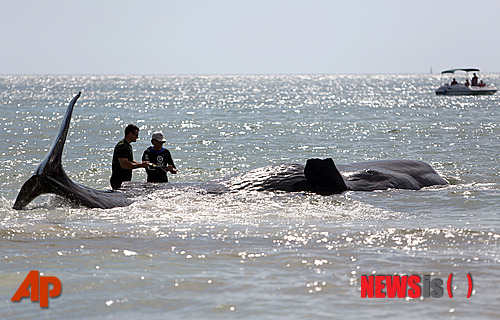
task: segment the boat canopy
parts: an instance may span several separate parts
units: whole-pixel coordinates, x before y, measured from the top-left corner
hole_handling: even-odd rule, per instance
[[[454,69],[446,70],[441,72],[442,74],[453,73],[457,71],[474,72],[479,72],[480,70],[476,68],[460,68],[458,69]]]

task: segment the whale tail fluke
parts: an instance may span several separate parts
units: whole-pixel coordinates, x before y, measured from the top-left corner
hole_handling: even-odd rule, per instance
[[[62,155],[70,125],[71,118],[74,106],[81,94],[81,91],[70,101],[60,128],[51,148],[44,159],[36,169],[32,177],[25,182],[20,191],[17,197],[13,208],[18,210],[23,208],[39,195],[46,193],[53,193],[55,192],[44,183],[47,177],[58,177],[68,179],[62,167]]]
[[[54,175],[59,174],[62,170],[62,155],[67,136],[70,126],[71,119],[73,110],[76,102],[81,95],[80,91],[70,102],[64,117],[57,135],[50,150],[47,154],[44,160],[43,160],[35,171],[34,175]]]
[[[80,91],[70,102],[58,133],[50,150],[44,159],[37,168],[34,173],[23,185],[17,197],[13,208],[17,210],[23,209],[33,200],[40,195],[48,193],[53,193],[68,199],[75,203],[93,208],[111,208],[119,206],[127,206],[133,202],[121,194],[97,190],[75,183],[66,174],[62,165],[62,155],[67,136],[69,130],[72,113],[76,102],[82,93]]]
[[[27,206],[30,202],[43,193],[40,181],[40,176],[34,175],[24,183],[16,199],[13,209],[20,210]]]

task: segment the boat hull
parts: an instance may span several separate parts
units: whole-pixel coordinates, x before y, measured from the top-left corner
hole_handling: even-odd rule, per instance
[[[462,85],[443,85],[435,91],[436,95],[491,95],[498,91],[496,87],[489,86],[481,87],[469,87]]]

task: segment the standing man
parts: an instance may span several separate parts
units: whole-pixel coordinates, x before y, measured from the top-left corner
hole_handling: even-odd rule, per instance
[[[114,190],[119,189],[123,181],[131,181],[132,177],[132,169],[145,168],[150,164],[147,162],[138,162],[133,159],[133,151],[131,143],[137,140],[139,133],[139,128],[133,124],[129,124],[125,129],[125,138],[118,142],[114,149],[112,163],[112,174],[110,180],[111,185]]]
[[[162,132],[157,132],[152,135],[151,141],[153,145],[144,151],[142,158],[142,160],[154,164],[154,166],[146,167],[147,177],[148,175],[147,182],[168,182],[167,171],[173,174],[177,174],[177,170],[174,163],[170,153],[167,149],[163,148],[163,145],[166,141]]]
[[[478,82],[479,79],[477,75],[475,74],[477,73],[473,73],[472,82],[472,86],[477,86],[479,85]]]

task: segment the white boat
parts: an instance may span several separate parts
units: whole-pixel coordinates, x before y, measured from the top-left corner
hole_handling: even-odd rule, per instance
[[[460,69],[453,69],[442,71],[441,75],[450,74],[454,76],[456,72],[466,72],[465,80],[462,84],[457,82],[453,76],[453,81],[452,81],[441,86],[434,92],[438,95],[489,95],[493,94],[497,91],[496,87],[490,85],[486,85],[482,80],[479,80],[479,69],[473,68],[462,68]],[[469,76],[471,72],[474,74],[471,81],[469,81]]]

